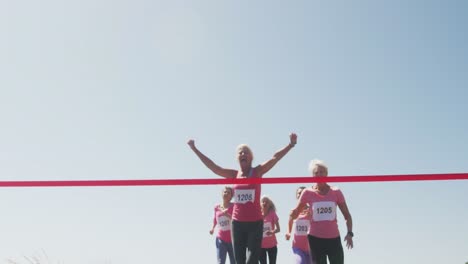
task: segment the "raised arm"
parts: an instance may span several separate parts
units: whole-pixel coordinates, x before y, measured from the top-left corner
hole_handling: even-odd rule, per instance
[[[262,176],[275,166],[277,162],[283,158],[296,144],[297,142],[297,136],[295,133],[291,133],[289,137],[290,137],[290,141],[289,144],[284,147],[276,152],[271,159],[258,166],[257,169],[258,173]]]
[[[216,164],[210,159],[202,153],[196,148],[195,143],[193,139],[192,139],[187,142],[190,147],[203,163],[206,167],[207,167],[214,173],[222,177],[227,178],[235,178],[237,174],[236,170],[229,169],[225,169],[221,167]]]

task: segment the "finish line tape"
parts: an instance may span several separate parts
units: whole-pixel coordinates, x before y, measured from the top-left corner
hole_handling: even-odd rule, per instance
[[[301,177],[272,177],[260,178],[238,179],[226,179],[222,178],[214,179],[158,179],[136,180],[80,180],[58,181],[0,181],[0,187],[95,187],[118,186],[168,186],[191,185],[219,185],[242,184],[281,184],[304,183],[329,182],[379,182],[402,181],[429,181],[452,180],[468,180],[468,173],[453,173],[449,174],[420,174],[398,175],[380,175],[358,176],[340,176],[318,177],[307,176]]]

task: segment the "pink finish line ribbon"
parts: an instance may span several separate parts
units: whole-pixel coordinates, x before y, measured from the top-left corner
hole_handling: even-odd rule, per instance
[[[226,179],[222,178],[206,179],[169,179],[125,180],[75,180],[53,181],[0,181],[0,187],[94,187],[117,186],[166,186],[189,185],[214,185],[237,184],[281,184],[304,183],[329,182],[378,182],[401,181],[428,181],[451,180],[468,180],[468,173],[450,173],[448,174],[420,174],[398,175],[380,175],[358,176],[340,176],[318,177],[305,176],[301,177],[270,177],[260,178],[238,179]]]

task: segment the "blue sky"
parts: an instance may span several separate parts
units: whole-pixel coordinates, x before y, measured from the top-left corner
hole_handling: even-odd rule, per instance
[[[186,144],[188,138],[195,138],[198,148],[222,166],[236,168],[235,147],[242,142],[252,146],[256,162],[262,162],[287,143],[290,131],[298,134],[298,145],[266,177],[306,176],[309,159],[321,158],[330,166],[330,175],[356,175],[467,172],[468,127],[466,121],[468,92],[467,1],[460,1],[273,1],[64,1],[47,0],[43,1],[2,1],[0,8],[0,180],[65,180],[210,178],[217,177],[202,165]],[[26,260],[21,256],[48,255],[52,263],[78,264],[177,263],[216,261],[214,238],[208,234],[214,204],[220,201],[221,186],[68,188],[5,188],[0,190],[1,223],[0,262],[6,259]],[[354,220],[355,248],[345,252],[346,263],[463,263],[467,261],[468,181],[448,181],[442,182],[340,183]],[[263,194],[269,195],[277,205],[282,229],[286,230],[288,212],[295,205],[294,194],[297,184],[263,185]],[[279,236],[278,263],[292,263],[291,249],[282,232]],[[341,231],[346,227],[339,218]]]

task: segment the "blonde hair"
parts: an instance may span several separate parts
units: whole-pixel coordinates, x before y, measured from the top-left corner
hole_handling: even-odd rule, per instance
[[[262,201],[266,200],[269,205],[269,209],[268,210],[265,214],[265,215],[269,213],[271,209],[272,210],[275,212],[276,212],[276,207],[272,200],[267,196],[263,195],[265,196],[262,196],[260,201],[262,202]]]
[[[327,176],[328,174],[328,167],[322,160],[314,159],[310,161],[309,166],[309,171],[313,174],[315,168],[318,167],[322,167],[326,170]]]
[[[254,157],[253,153],[250,147],[246,144],[241,144],[237,146],[236,151],[236,155],[238,154],[241,149],[245,149],[249,151],[251,155],[253,161]]]
[[[229,190],[231,195],[231,199],[234,195],[234,191],[232,187],[227,185],[225,186],[223,187],[225,188],[223,188],[221,193],[223,194],[224,190]]]

